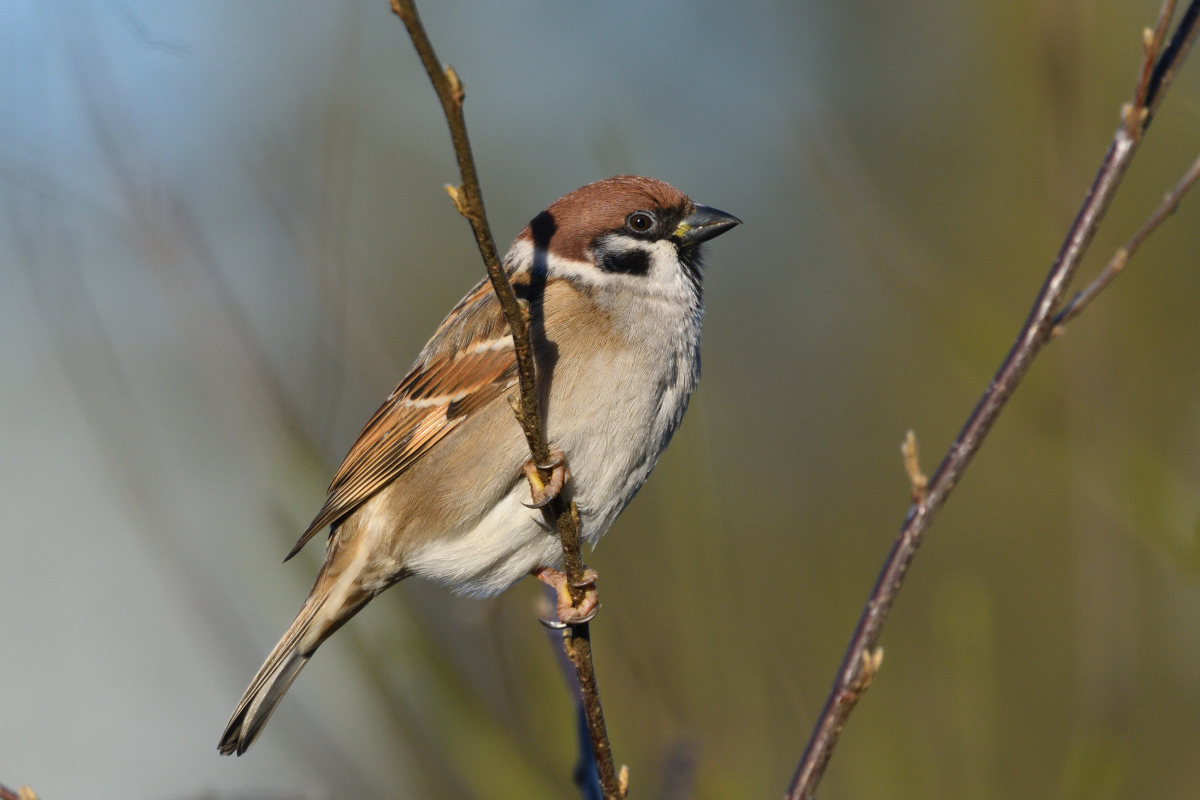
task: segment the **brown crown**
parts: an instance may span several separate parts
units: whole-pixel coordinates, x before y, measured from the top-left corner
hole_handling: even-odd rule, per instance
[[[661,215],[681,211],[692,205],[686,194],[663,182],[639,176],[617,176],[589,184],[573,191],[553,203],[530,222],[518,237],[518,241],[529,241],[557,256],[585,261],[588,248],[597,236],[622,228],[629,214],[643,209]]]

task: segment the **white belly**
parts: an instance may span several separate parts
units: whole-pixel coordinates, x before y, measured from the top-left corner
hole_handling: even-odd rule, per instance
[[[490,596],[500,593],[540,566],[557,566],[562,560],[561,546],[555,532],[545,523],[542,512],[527,508],[521,503],[530,501],[527,483],[519,482],[516,487],[488,512],[480,522],[469,529],[439,537],[427,543],[406,559],[405,569],[413,574],[429,578],[452,586],[456,592],[476,596]]]

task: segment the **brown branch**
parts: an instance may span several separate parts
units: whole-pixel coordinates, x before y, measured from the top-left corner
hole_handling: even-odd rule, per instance
[[[1144,59],[1134,100],[1134,107],[1144,107],[1155,65],[1175,10],[1176,0],[1165,0],[1160,12],[1158,21],[1154,29],[1146,28],[1143,32]]]
[[[501,263],[485,212],[480,186],[463,114],[464,88],[453,67],[441,66],[412,0],[391,0],[391,9],[403,21],[442,106],[449,128],[462,180],[461,187],[445,187],[457,209],[470,223],[490,280],[513,333],[520,384],[520,402],[518,418],[536,463],[547,463],[551,458],[543,430],[537,396],[535,371],[526,310],[522,309]]]
[[[451,66],[442,68],[412,0],[390,0],[392,10],[403,22],[442,105],[450,131],[462,181],[460,187],[445,187],[459,212],[469,221],[491,282],[512,331],[518,371],[520,392],[519,402],[512,403],[536,465],[551,463],[551,453],[542,422],[527,307],[518,301],[499,258],[485,213],[481,190],[463,114],[464,86]],[[564,648],[577,672],[593,750],[606,800],[620,800],[626,794],[615,769],[608,738],[591,654],[590,627],[586,622],[563,629]],[[583,598],[584,570],[580,547],[580,520],[574,501],[567,503],[559,496],[549,506],[563,547],[564,569],[575,603]],[[544,487],[551,475],[540,469],[536,474]]]
[[[809,800],[813,797],[845,722],[876,671],[877,643],[889,612],[923,536],[975,455],[1003,408],[1041,350],[1051,340],[1061,302],[1161,99],[1187,54],[1200,26],[1200,0],[1191,1],[1170,41],[1148,73],[1141,71],[1133,103],[1122,111],[1122,119],[1092,185],[1018,337],[969,418],[929,482],[924,498],[912,504],[861,616],[831,690],[786,795],[786,800]],[[1148,57],[1156,56],[1163,34],[1154,33],[1146,43]],[[1158,28],[1165,32],[1175,4],[1166,0]]]
[[[596,800],[603,797],[603,790],[600,785],[582,693],[577,672],[565,648],[561,646],[560,632],[557,628],[547,625],[545,631],[552,647],[575,706],[578,732],[578,756],[573,772],[573,780],[583,800]],[[536,612],[539,618],[552,617],[557,604],[557,592],[552,586],[545,585],[536,605]]]
[[[1173,214],[1183,197],[1200,178],[1200,158],[1198,158],[1171,191],[1167,193],[1162,203],[1124,247],[1119,249],[1101,273],[1072,299],[1053,319],[1052,337],[1056,337],[1064,331],[1067,324],[1074,319],[1118,276],[1141,245],[1165,220]]]
[[[1144,104],[1148,111],[1146,120],[1143,124],[1143,131],[1154,113],[1186,57],[1200,28],[1200,7],[1193,1],[1185,11],[1168,46],[1161,54],[1149,81]],[[1173,12],[1174,0],[1166,0],[1163,13],[1159,17],[1167,16],[1169,21],[1169,12]]]

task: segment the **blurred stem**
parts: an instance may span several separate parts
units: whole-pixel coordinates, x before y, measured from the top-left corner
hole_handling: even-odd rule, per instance
[[[1200,0],[1192,0],[1165,49],[1161,48],[1174,8],[1174,1],[1166,0],[1156,29],[1144,37],[1145,57],[1132,101],[1122,109],[1122,119],[1093,183],[1073,223],[1026,322],[1004,361],[928,484],[924,498],[915,498],[863,611],[826,702],[787,793],[786,800],[809,800],[813,797],[847,719],[878,668],[881,652],[877,645],[884,623],[923,537],[1037,355],[1054,336],[1056,328],[1070,319],[1059,317],[1074,308],[1073,317],[1087,305],[1075,303],[1062,310],[1063,298],[1143,137],[1153,115],[1191,47],[1200,26]],[[1195,166],[1150,220],[1141,239],[1153,232],[1179,199],[1195,179]],[[1111,282],[1111,277],[1088,295],[1088,301]]]
[[[390,0],[392,11],[402,20],[440,101],[448,124],[462,180],[460,187],[445,187],[459,212],[469,221],[492,285],[512,331],[521,395],[514,409],[530,449],[542,488],[549,483],[550,472],[540,466],[553,461],[542,422],[527,307],[518,301],[499,257],[485,212],[478,176],[462,111],[465,92],[457,73],[448,65],[442,68],[412,0]],[[605,800],[620,800],[624,797],[611,754],[591,652],[590,625],[586,622],[566,627],[563,632],[564,649],[577,671],[593,751]],[[584,569],[580,548],[580,520],[574,501],[566,502],[559,496],[548,507],[561,540],[567,582],[575,604],[583,599]]]

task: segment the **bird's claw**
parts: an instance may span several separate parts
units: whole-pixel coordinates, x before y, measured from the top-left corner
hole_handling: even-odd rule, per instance
[[[560,494],[565,483],[569,478],[569,472],[566,466],[565,456],[561,450],[553,450],[548,464],[536,464],[532,458],[524,465],[523,470],[530,485],[532,503],[522,503],[532,509],[540,509],[546,507]],[[544,482],[540,471],[550,471],[550,478],[548,483]]]
[[[557,629],[582,624],[591,620],[599,612],[599,596],[595,583],[598,576],[595,570],[586,567],[580,581],[573,583],[568,582],[567,577],[563,572],[550,568],[541,568],[534,573],[539,580],[554,588],[557,596],[557,610],[558,620],[541,620],[546,626]],[[584,589],[578,604],[573,600],[571,588]]]

